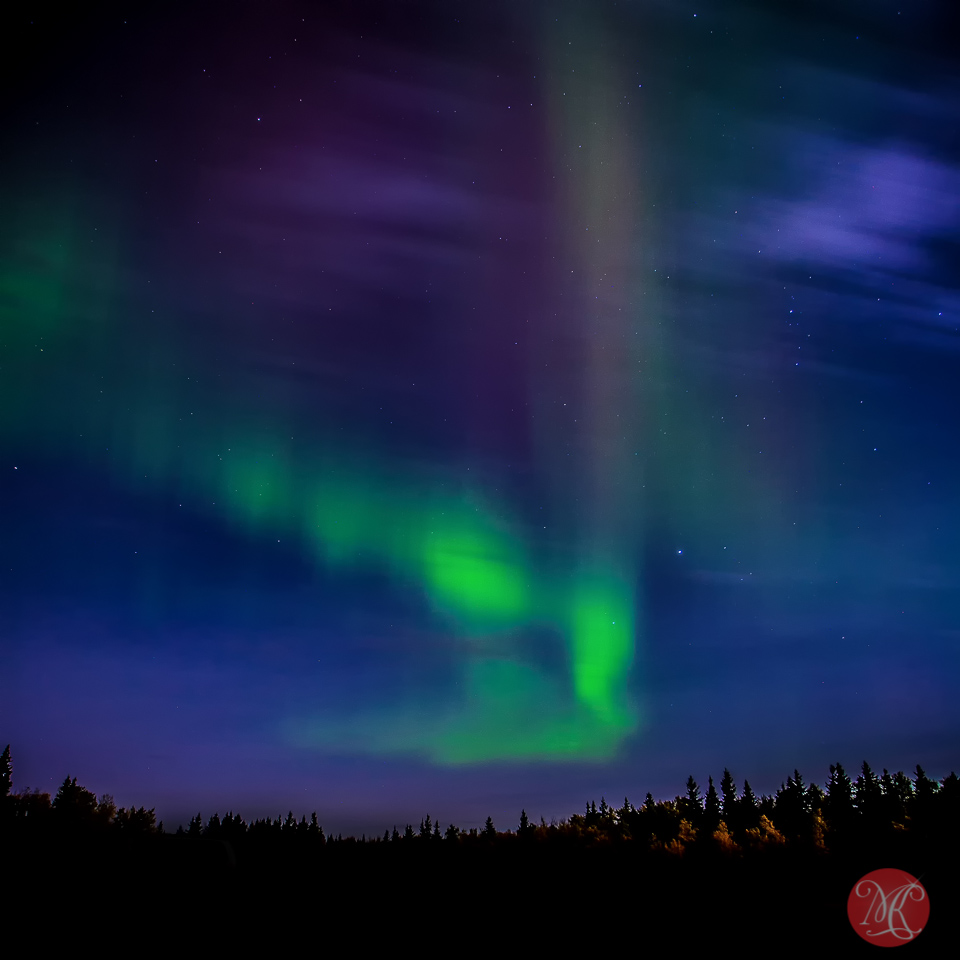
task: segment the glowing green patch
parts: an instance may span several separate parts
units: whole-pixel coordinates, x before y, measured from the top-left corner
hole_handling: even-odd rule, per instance
[[[451,709],[425,710],[419,702],[402,704],[389,714],[359,714],[351,718],[338,717],[288,722],[285,735],[296,744],[333,753],[409,754],[424,757],[440,765],[455,766],[498,761],[539,761],[604,760],[615,756],[625,736],[637,728],[637,714],[630,708],[603,720],[594,711],[572,704],[561,680],[547,675],[531,665],[504,659],[473,661],[466,670],[466,698]]]
[[[375,450],[352,459],[325,447],[323,462],[286,444],[285,414],[247,397],[227,396],[194,415],[193,371],[179,361],[185,346],[158,329],[149,351],[126,317],[100,323],[120,286],[103,253],[90,254],[66,224],[43,236],[16,226],[0,274],[0,330],[5,348],[17,348],[0,390],[0,425],[5,435],[56,436],[68,454],[89,459],[91,467],[144,492],[176,490],[185,505],[211,512],[249,537],[295,537],[331,570],[363,565],[384,570],[406,589],[417,584],[443,619],[451,640],[496,635],[498,659],[464,661],[456,702],[425,714],[421,704],[402,705],[398,710],[306,724],[316,745],[367,752],[412,752],[447,765],[511,759],[598,759],[612,756],[637,723],[626,689],[635,643],[632,592],[621,579],[602,570],[589,576],[571,577],[572,552],[545,550],[536,566],[528,559],[538,546],[504,520],[504,503],[483,504],[473,491],[449,494],[450,469],[433,476],[379,460]],[[563,632],[570,662],[549,671],[525,661],[514,633],[530,626]],[[44,337],[56,332],[60,357],[70,354],[70,363],[53,368]],[[318,448],[335,433],[312,421],[307,435]]]
[[[520,565],[508,557],[504,545],[478,531],[462,531],[449,528],[427,536],[423,549],[424,577],[429,591],[439,604],[471,617],[491,617],[499,619],[513,619],[523,617],[527,604],[524,571]]]
[[[577,584],[574,592],[571,629],[572,667],[575,694],[580,703],[590,707],[602,719],[612,719],[623,711],[627,673],[632,663],[634,624],[632,605],[623,585],[598,577],[590,577]]]

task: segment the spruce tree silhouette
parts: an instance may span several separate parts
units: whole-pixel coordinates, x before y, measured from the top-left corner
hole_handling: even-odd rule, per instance
[[[922,766],[917,764],[914,782],[914,794],[910,809],[910,815],[913,822],[913,828],[919,835],[932,836],[936,830],[935,822],[936,816],[937,796],[939,789],[939,782],[929,779]]]
[[[816,783],[812,782],[808,787],[806,792],[807,800],[806,802],[808,811],[815,813],[822,810],[825,800],[825,794],[822,788]]]
[[[938,790],[939,786],[937,782],[930,779],[926,774],[922,766],[918,764],[916,767],[916,775],[914,781],[914,791],[915,805],[918,809],[927,807]]]
[[[687,794],[679,800],[679,807],[684,819],[695,826],[699,824],[703,813],[703,801],[698,784],[690,774],[686,784]]]
[[[745,829],[758,827],[760,815],[759,808],[759,803],[748,780],[745,780],[742,794],[737,803],[739,823],[740,828]]]
[[[708,776],[708,789],[704,803],[703,825],[706,830],[710,832],[714,831],[717,827],[721,818],[721,806],[719,797],[715,788],[712,776]]]
[[[853,787],[852,783],[841,764],[830,764],[830,776],[827,783],[824,811],[824,815],[830,826],[837,836],[849,839],[850,831],[854,816]]]
[[[720,783],[722,798],[722,813],[724,821],[733,828],[736,820],[737,806],[737,800],[736,785],[733,776],[728,768],[724,768],[723,776]]]
[[[955,772],[951,772],[947,777],[943,778],[940,785],[939,796],[944,812],[956,811],[960,801],[960,779]]]
[[[775,796],[775,808],[773,820],[779,830],[792,839],[808,834],[811,824],[809,815],[807,790],[801,774],[795,769],[793,775],[788,777],[785,785],[781,785]]]
[[[884,815],[883,788],[880,779],[873,771],[865,759],[862,764],[861,771],[854,783],[854,803],[861,832],[872,833],[883,826],[885,819]]]

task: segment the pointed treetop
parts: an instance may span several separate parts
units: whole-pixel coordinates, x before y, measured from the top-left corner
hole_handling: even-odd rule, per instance
[[[938,789],[939,785],[935,780],[931,780],[926,774],[921,765],[917,764],[916,768],[915,785],[915,794],[918,799],[924,800],[936,793]]]
[[[708,777],[708,789],[705,800],[704,809],[709,819],[719,819],[721,811],[721,805],[719,797],[716,790],[712,776]]]
[[[733,776],[728,768],[725,768],[720,782],[721,792],[725,800],[729,799],[732,800],[736,798],[736,785]]]
[[[830,777],[827,784],[827,795],[832,802],[845,802],[852,797],[852,783],[841,763],[829,765]]]

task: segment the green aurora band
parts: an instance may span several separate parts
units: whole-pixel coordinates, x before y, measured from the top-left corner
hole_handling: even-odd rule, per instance
[[[554,438],[570,428],[547,409],[550,384],[531,382],[531,396],[542,398],[536,438],[553,491],[552,516],[572,516],[573,546],[566,560],[528,550],[528,532],[502,505],[448,470],[426,478],[334,442],[317,425],[290,427],[285,410],[250,397],[238,369],[203,398],[191,389],[206,377],[208,365],[168,323],[120,321],[129,307],[123,285],[121,215],[84,215],[75,197],[9,204],[0,289],[0,325],[6,357],[2,404],[5,439],[84,463],[91,471],[146,497],[170,494],[252,538],[292,538],[308,550],[322,569],[344,576],[358,570],[380,570],[401,586],[419,588],[452,634],[466,643],[456,699],[445,710],[408,703],[385,711],[287,718],[282,725],[287,738],[326,751],[412,752],[444,765],[510,759],[602,759],[612,757],[641,721],[628,689],[640,626],[636,605],[637,436],[627,422],[639,401],[628,385],[636,363],[636,291],[630,291],[631,251],[636,244],[628,131],[608,100],[617,84],[606,66],[605,38],[575,24],[594,66],[573,76],[564,63],[566,33],[547,31],[553,68],[551,136],[568,228],[563,256],[595,280],[598,296],[579,304],[581,334],[589,345],[579,388],[586,415],[580,428],[585,464],[558,463]],[[565,646],[568,668],[564,676],[525,661],[511,640],[523,629],[549,630]],[[542,330],[540,345],[548,356],[554,330]],[[302,438],[287,445],[278,440],[294,431]]]
[[[83,245],[80,227],[61,213],[69,204],[22,208],[5,238],[0,290],[0,325],[6,357],[2,399],[4,435],[16,447],[84,462],[89,469],[147,497],[175,491],[192,505],[255,538],[293,537],[307,547],[324,569],[348,575],[352,570],[378,568],[404,584],[418,584],[439,616],[463,637],[503,636],[529,625],[546,626],[564,637],[569,654],[569,678],[549,676],[542,669],[499,653],[468,658],[463,697],[447,715],[416,720],[393,715],[290,720],[284,727],[291,739],[323,749],[421,753],[439,764],[471,763],[508,758],[597,758],[610,756],[638,721],[626,691],[634,644],[633,587],[618,570],[597,568],[544,580],[527,554],[517,525],[503,519],[506,511],[468,487],[451,494],[447,483],[428,480],[332,451],[322,459],[296,454],[276,442],[281,416],[260,408],[254,417],[223,417],[223,400],[202,405],[185,399],[177,386],[196,374],[181,372],[192,360],[165,330],[125,330],[117,318],[118,245],[106,241],[103,215],[97,216],[97,246]],[[234,420],[267,425],[236,430]]]

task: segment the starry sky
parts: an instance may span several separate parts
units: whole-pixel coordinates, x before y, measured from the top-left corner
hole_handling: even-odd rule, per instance
[[[230,808],[250,817],[316,810],[327,829],[373,832],[430,814],[461,826],[570,814],[587,799],[675,795],[688,775],[733,774],[770,793],[793,768],[822,783],[831,762],[947,773],[960,762],[960,498],[956,426],[960,405],[960,94],[952,4],[855,0],[805,3],[660,1],[344,2],[140,5],[126,15],[95,5],[66,15],[28,4],[4,31],[0,145],[0,740],[13,746],[15,786],[53,790],[67,774],[123,803],[152,806],[169,825]]]

